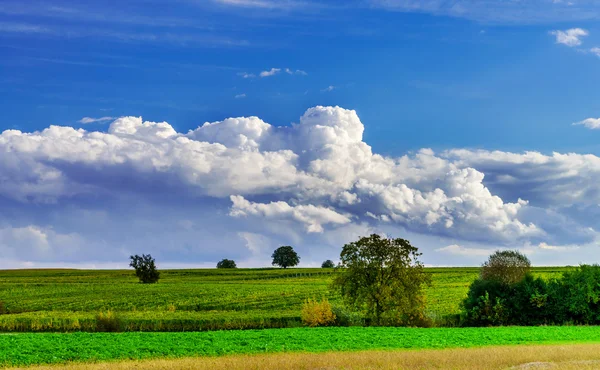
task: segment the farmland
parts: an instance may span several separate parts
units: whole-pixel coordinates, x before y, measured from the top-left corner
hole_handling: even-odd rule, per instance
[[[304,299],[327,297],[334,304],[339,304],[339,297],[328,287],[334,271],[326,269],[241,269],[229,270],[200,269],[196,270],[163,270],[159,284],[141,285],[131,270],[14,270],[0,271],[0,298],[9,314],[0,315],[0,331],[10,332],[95,331],[97,312],[110,311],[117,313],[127,331],[191,331],[225,329],[256,329],[300,326],[300,309]],[[432,275],[433,285],[427,289],[427,311],[432,317],[458,313],[460,302],[465,295],[469,284],[478,274],[478,268],[430,268],[426,271]],[[558,277],[565,268],[535,268],[533,274],[547,278]]]
[[[73,333],[68,334],[50,333],[21,334],[0,336],[0,365],[11,366],[73,362],[97,362],[101,361],[191,357],[294,352],[328,352],[370,350],[429,349],[462,348],[501,345],[600,342],[600,331],[595,327],[564,326],[560,327],[504,327],[482,328],[428,328],[358,327],[305,328],[177,333]]]

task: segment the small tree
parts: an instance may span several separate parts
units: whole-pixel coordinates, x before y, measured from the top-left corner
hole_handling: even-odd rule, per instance
[[[224,259],[218,262],[216,267],[220,269],[227,268],[235,268],[237,267],[235,261],[227,259]]]
[[[334,268],[335,266],[334,262],[333,261],[328,259],[329,260],[324,261],[321,266],[323,268]]]
[[[362,237],[358,241],[347,244],[343,247],[340,258],[340,264],[344,269],[333,281],[334,287],[339,289],[344,300],[350,306],[363,312],[372,323],[379,324],[387,323],[412,325],[420,323],[423,318],[424,298],[423,287],[430,284],[431,278],[424,272],[423,265],[417,258],[421,255],[416,247],[412,246],[409,241],[402,239],[385,239],[375,233],[368,237]]]
[[[133,256],[130,256],[131,261],[129,266],[134,268],[136,275],[142,283],[154,283],[158,282],[160,273],[156,270],[155,261],[150,254],[146,255],[144,254],[141,256],[137,255]]]
[[[283,267],[284,269],[288,267],[292,267],[298,265],[300,258],[296,252],[295,252],[291,246],[281,246],[274,251],[272,255],[273,260],[271,265]]]
[[[481,279],[497,281],[504,284],[514,284],[522,280],[531,271],[531,264],[528,258],[523,254],[515,250],[508,250],[504,251],[497,251],[491,255],[488,260],[482,265],[481,274]]]

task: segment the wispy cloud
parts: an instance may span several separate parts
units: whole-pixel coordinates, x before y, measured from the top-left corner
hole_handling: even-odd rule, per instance
[[[599,57],[600,57],[600,47],[594,47],[590,49],[590,52],[595,55]]]
[[[330,85],[329,86],[321,90],[321,92],[330,92],[334,90],[335,88],[336,90],[336,86]]]
[[[550,31],[550,34],[556,36],[556,43],[565,45],[571,47],[578,46],[582,44],[581,38],[589,35],[588,31],[580,28],[574,28],[563,31],[559,30]]]
[[[22,23],[4,22],[0,22],[0,32],[7,33],[14,33],[37,34],[45,34],[54,33],[50,29],[38,25]]]
[[[573,125],[582,125],[587,128],[590,129],[600,129],[600,118],[588,118],[581,121],[573,123]]]
[[[578,0],[575,7],[573,2],[566,1],[532,0],[522,1],[494,0],[365,0],[372,7],[395,11],[410,13],[425,13],[440,16],[447,16],[472,20],[484,23],[517,24],[547,23],[571,21],[587,21],[600,18],[597,0]]]
[[[211,33],[167,32],[156,30],[151,32],[123,31],[118,31],[107,28],[97,28],[71,25],[67,26],[42,26],[34,24],[6,22],[0,22],[0,33],[20,34],[41,35],[50,37],[75,38],[92,38],[109,39],[121,42],[136,43],[157,43],[172,44],[180,46],[223,47],[246,47],[251,45],[246,40],[217,35]]]
[[[454,245],[449,245],[445,247],[436,249],[435,251],[456,255],[469,256],[487,256],[491,254],[491,250],[480,248],[467,248],[459,245],[453,244]]]
[[[275,75],[281,72],[281,69],[279,68],[272,68],[269,70],[260,72],[259,76],[262,78],[266,77],[270,77]]]
[[[308,74],[306,71],[298,69],[294,70],[289,68],[270,68],[272,69],[262,71],[258,73],[259,78],[271,77],[280,74],[282,71],[289,75],[296,75],[307,76]],[[251,79],[257,77],[257,75],[253,73],[245,72],[239,72],[237,75],[245,79]]]
[[[235,95],[235,99],[241,99],[246,97],[246,94],[244,93],[240,94]]]
[[[285,68],[285,72],[288,74],[293,75],[300,75],[304,76],[308,75],[308,73],[302,70],[294,70],[296,71],[289,69],[291,68]]]
[[[251,73],[243,72],[239,72],[237,75],[245,79],[255,78],[256,76],[255,74]]]
[[[103,122],[115,120],[117,118],[115,117],[106,116],[104,117],[95,118],[89,117],[84,117],[78,121],[76,121],[82,124],[101,123]]]
[[[275,10],[289,10],[309,7],[313,5],[316,6],[319,4],[304,1],[284,0],[211,0],[215,3],[226,6],[231,6],[245,8],[253,8]]]

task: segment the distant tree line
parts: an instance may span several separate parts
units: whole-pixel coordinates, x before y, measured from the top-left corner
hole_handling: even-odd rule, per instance
[[[431,285],[431,276],[426,272],[419,258],[422,254],[408,240],[388,238],[373,234],[343,246],[337,267],[332,260],[325,260],[320,267],[335,269],[331,287],[342,299],[342,305],[331,305],[326,298],[319,300],[313,298],[306,300],[302,310],[302,319],[307,326],[348,325],[466,326],[530,325],[561,325],[565,324],[600,325],[600,265],[583,265],[564,272],[561,277],[547,280],[532,275],[530,261],[526,256],[515,250],[496,251],[481,267],[479,276],[469,287],[468,293],[461,305],[461,313],[440,318],[426,315],[424,289]],[[160,276],[152,256],[144,255],[131,256],[131,265],[142,283],[157,283]],[[300,257],[292,246],[281,246],[272,253],[272,265],[285,269],[299,265]],[[234,260],[224,259],[217,263],[218,269],[232,269],[237,267]]]

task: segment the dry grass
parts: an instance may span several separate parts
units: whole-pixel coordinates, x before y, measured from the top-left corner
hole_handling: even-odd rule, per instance
[[[325,369],[329,370],[340,369],[511,369],[600,369],[600,344],[574,344],[570,345],[534,345],[489,347],[462,349],[347,352],[311,353],[294,353],[255,355],[240,355],[220,357],[190,358],[170,360],[129,361],[93,364],[73,364],[57,366],[31,367],[24,369],[63,370],[98,370],[165,369],[169,370],[202,369],[212,370],[219,369]]]

